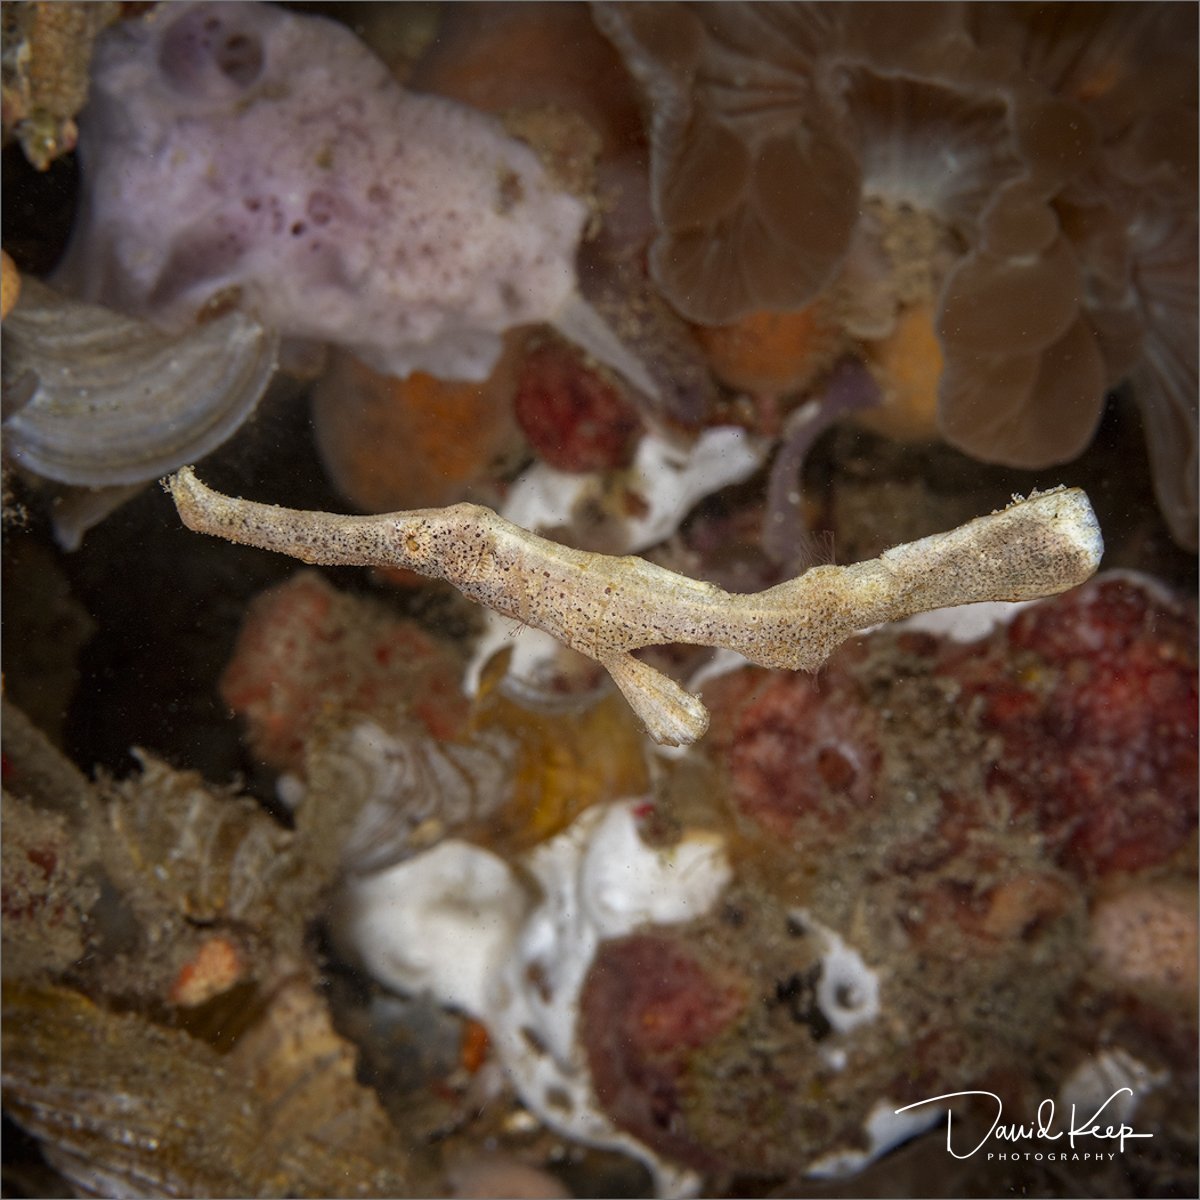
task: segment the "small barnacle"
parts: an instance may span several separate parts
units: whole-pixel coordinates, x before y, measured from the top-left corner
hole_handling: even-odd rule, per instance
[[[541,538],[474,504],[362,517],[286,509],[224,496],[202,485],[189,466],[164,481],[187,527],[319,564],[404,567],[452,583],[469,599],[548,633],[606,668],[657,743],[690,745],[706,731],[709,715],[699,699],[631,653],[643,647],[669,643],[725,647],[764,667],[815,671],[841,642],[862,628],[936,608],[983,601],[1034,599],[1064,591],[1085,581],[1097,568],[1104,546],[1091,504],[1080,489],[1056,488],[947,532],[895,547],[876,559],[845,567],[821,566],[758,594],[735,595],[632,556],[617,557],[575,550]],[[418,534],[419,553],[410,552],[409,539]],[[478,554],[479,538],[486,538],[489,554]]]

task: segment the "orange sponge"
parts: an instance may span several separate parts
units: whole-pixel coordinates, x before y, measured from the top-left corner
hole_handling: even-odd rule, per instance
[[[714,372],[726,385],[760,394],[786,394],[800,389],[833,362],[841,346],[841,333],[831,324],[817,303],[799,310],[787,312],[756,311],[731,324],[711,327],[696,327],[696,334]]]

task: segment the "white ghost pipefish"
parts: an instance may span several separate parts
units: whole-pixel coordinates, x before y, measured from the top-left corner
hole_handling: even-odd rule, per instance
[[[953,530],[894,547],[877,558],[848,566],[819,566],[762,592],[736,595],[632,556],[619,557],[573,550],[529,532],[474,504],[370,516],[351,516],[289,509],[225,496],[203,485],[189,466],[163,481],[189,529],[292,556],[310,564],[402,567],[451,583],[469,598],[508,617],[544,631],[605,667],[658,744],[687,745],[704,735],[709,715],[698,697],[630,653],[645,646],[674,643],[729,648],[763,667],[815,671],[837,646],[860,629],[938,608],[985,601],[1038,599],[1081,584],[1097,570],[1104,544],[1092,507],[1083,490],[1063,487],[1031,496]]]

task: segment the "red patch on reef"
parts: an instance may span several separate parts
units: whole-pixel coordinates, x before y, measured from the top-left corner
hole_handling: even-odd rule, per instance
[[[871,809],[878,794],[878,776],[881,760],[875,712],[861,700],[850,676],[833,667],[818,676],[796,673],[772,674],[763,688],[738,712],[727,757],[736,807],[774,835],[790,838],[841,834]]]
[[[322,717],[341,719],[352,713],[386,722],[398,713],[411,712],[437,737],[452,737],[462,726],[468,707],[458,682],[460,668],[448,650],[416,626],[358,598],[341,594],[316,573],[305,571],[259,595],[249,608],[232,658],[221,680],[221,694],[230,707],[246,719],[253,750],[275,769],[297,769],[303,762],[305,741]]]
[[[521,367],[515,403],[516,419],[538,457],[553,468],[567,472],[588,472],[624,467],[631,461],[640,427],[638,415],[615,386],[586,366],[574,349],[556,344],[545,344],[528,353]]]
[[[940,671],[961,681],[964,702],[976,701],[982,726],[998,735],[1003,747],[989,774],[988,787],[1007,791],[1020,810],[1032,812],[1059,861],[1086,876],[1140,869],[1164,862],[1182,846],[1197,821],[1197,723],[1196,632],[1194,620],[1133,579],[1109,576],[1022,611],[1010,626],[969,647],[946,646]]]
[[[595,1092],[606,1112],[617,1124],[658,1151],[702,1169],[713,1169],[712,1156],[688,1135],[682,1105],[689,1056],[721,1034],[743,1009],[744,997],[740,989],[716,978],[676,941],[649,933],[602,943],[586,979],[581,996],[581,1027]]]

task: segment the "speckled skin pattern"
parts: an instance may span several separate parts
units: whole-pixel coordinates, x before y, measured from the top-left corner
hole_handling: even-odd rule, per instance
[[[757,594],[736,595],[635,558],[580,552],[543,539],[474,504],[363,517],[291,510],[224,496],[204,486],[188,467],[165,481],[185,524],[191,529],[286,554],[317,565],[395,565],[450,582],[467,597],[502,614],[544,631],[606,667],[655,740],[670,745],[690,744],[706,732],[708,713],[696,697],[628,653],[644,646],[677,643],[730,648],[761,666],[812,671],[855,630],[932,609],[989,600],[1025,600],[1056,594],[1087,580],[1099,564],[1104,545],[1090,503],[1081,489],[1061,489],[1036,495],[949,532],[895,547],[878,558],[846,567],[819,566],[792,580]]]

